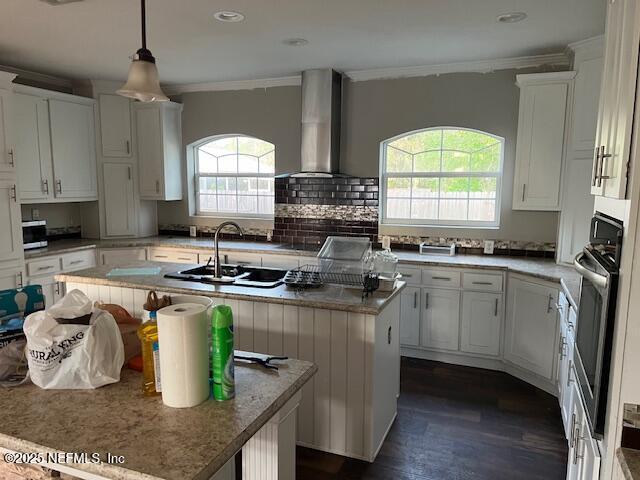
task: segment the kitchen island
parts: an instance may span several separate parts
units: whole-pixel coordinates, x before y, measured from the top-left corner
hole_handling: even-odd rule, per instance
[[[243,479],[294,479],[295,473],[295,411],[300,399],[300,390],[318,370],[310,361],[286,360],[276,372],[253,365],[237,365],[236,370],[236,398],[225,402],[217,402],[211,399],[193,408],[177,409],[165,406],[159,396],[145,397],[141,391],[141,374],[125,368],[122,372],[121,381],[95,390],[43,390],[31,384],[4,389],[0,398],[0,452],[7,464],[24,454],[30,462],[84,479],[145,480],[230,480],[234,478],[234,455],[243,449]],[[267,458],[272,468],[267,472],[264,467]]]
[[[226,285],[214,285],[164,278],[165,274],[187,269],[196,266],[159,262],[133,262],[127,266],[155,266],[161,268],[158,275],[107,277],[113,266],[102,266],[56,276],[56,280],[66,283],[66,290],[79,289],[94,301],[120,304],[136,316],[140,316],[147,292],[152,289],[161,294],[192,294],[213,297],[215,303],[229,305],[233,310],[236,348],[274,355],[283,355],[313,362],[318,366],[318,373],[302,390],[302,397],[298,413],[297,438],[300,445],[368,461],[374,460],[396,416],[399,391],[400,361],[399,330],[401,281],[392,292],[377,292],[364,299],[360,290],[330,285],[303,291],[288,288],[284,285],[269,289]]]

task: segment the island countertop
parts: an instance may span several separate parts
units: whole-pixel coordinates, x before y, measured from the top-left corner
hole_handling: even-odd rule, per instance
[[[98,453],[103,460],[110,454],[124,457],[124,463],[87,463],[66,465],[75,469],[117,480],[195,480],[208,479],[239,451],[246,442],[276,414],[317,371],[317,365],[297,359],[282,362],[278,371],[251,365],[236,365],[236,398],[220,403],[210,399],[195,408],[176,409],[165,406],[160,397],[144,397],[141,392],[141,373],[123,369],[120,382],[94,390],[43,390],[32,384],[4,389],[0,398],[0,447],[20,453]]]
[[[283,285],[273,288],[258,288],[242,286],[215,284],[215,285],[164,278],[165,273],[173,273],[198,266],[194,265],[161,262],[137,261],[119,267],[131,266],[160,267],[160,273],[156,275],[143,275],[108,277],[107,274],[115,267],[111,266],[100,266],[79,271],[55,275],[56,280],[63,282],[148,290],[178,294],[194,294],[219,298],[300,306],[377,315],[406,285],[401,281],[392,292],[383,292],[377,291],[363,299],[361,289],[330,285],[300,291]]]

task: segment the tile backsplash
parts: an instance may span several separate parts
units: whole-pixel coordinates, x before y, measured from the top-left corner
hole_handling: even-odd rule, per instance
[[[274,242],[314,245],[321,245],[329,235],[355,236],[368,236],[373,242],[377,241],[378,229],[379,186],[377,177],[364,178],[340,176],[332,177],[298,177],[287,176],[275,178],[275,212],[273,238]]]

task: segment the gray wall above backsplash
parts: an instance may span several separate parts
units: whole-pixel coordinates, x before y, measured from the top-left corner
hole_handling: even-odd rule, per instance
[[[518,113],[519,90],[515,84],[515,75],[532,70],[504,70],[487,74],[461,73],[436,76],[356,82],[344,81],[341,173],[361,177],[373,177],[379,174],[379,143],[402,132],[433,126],[459,126],[487,131],[505,138],[505,159],[502,192],[501,226],[497,229],[380,226],[380,234],[487,239],[540,242],[555,242],[559,215],[555,212],[513,211],[511,207]],[[295,172],[300,169],[300,132],[301,110],[300,87],[292,86],[250,90],[201,92],[183,94],[183,141],[185,145],[210,135],[241,133],[261,138],[276,144],[276,174]],[[159,224],[216,225],[220,219],[189,217],[187,198],[177,202],[158,202]],[[240,220],[247,227],[273,228],[273,222]]]

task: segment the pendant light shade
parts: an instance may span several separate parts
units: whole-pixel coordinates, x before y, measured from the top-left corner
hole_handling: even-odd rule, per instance
[[[142,46],[133,57],[129,70],[128,77],[126,84],[120,89],[116,93],[123,96],[145,102],[168,101],[169,99],[162,91],[160,85],[158,71],[155,63],[155,59],[151,53],[146,47],[145,0],[141,0],[142,42]]]

